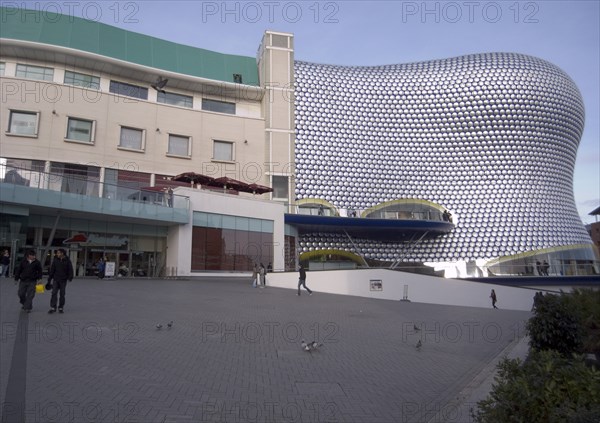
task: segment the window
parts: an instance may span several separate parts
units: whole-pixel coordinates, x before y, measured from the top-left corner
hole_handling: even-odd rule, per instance
[[[187,157],[191,156],[191,148],[190,137],[169,134],[168,151],[168,155],[180,156]]]
[[[64,84],[72,85],[81,87],[94,89],[98,90],[100,87],[100,78],[90,75],[68,71],[65,71]]]
[[[272,176],[273,192],[273,198],[283,198],[287,199],[289,191],[288,188],[288,176]]]
[[[121,127],[120,142],[119,147],[121,148],[137,150],[143,151],[144,147],[145,130],[126,127]]]
[[[189,96],[166,92],[160,92],[159,90],[157,100],[160,104],[161,103],[169,104],[183,107],[192,108],[193,106],[193,97]]]
[[[0,76],[4,76],[5,72],[5,64],[4,62],[0,62]]]
[[[215,140],[213,146],[213,160],[226,161],[234,161],[233,154],[233,143],[229,142]]]
[[[208,111],[231,114],[236,114],[236,104],[234,103],[220,101],[216,100],[206,99],[202,99],[202,109]]]
[[[20,77],[30,79],[49,81],[53,81],[53,69],[44,67],[34,66],[29,65],[17,64],[16,77]]]
[[[148,89],[144,87],[134,85],[116,81],[111,80],[109,90],[112,94],[113,93],[136,98],[147,100],[148,96]]]
[[[94,136],[95,122],[90,120],[86,120],[69,117],[68,121],[66,137],[67,140],[72,140],[85,142],[90,143],[94,143]]]
[[[7,132],[11,134],[16,135],[37,136],[38,130],[39,113],[35,112],[15,111],[11,110],[10,113],[9,126]]]
[[[283,35],[271,34],[272,40],[272,44],[275,48],[276,47],[288,48],[288,37]]]

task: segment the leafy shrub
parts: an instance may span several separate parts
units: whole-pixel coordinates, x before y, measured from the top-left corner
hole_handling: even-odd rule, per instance
[[[552,350],[556,351],[566,356],[576,353],[582,352],[584,333],[580,315],[577,310],[575,302],[565,294],[557,295],[548,294],[550,295],[536,295],[534,302],[534,316],[530,318],[526,326],[530,338],[529,343],[531,349],[535,351]]]
[[[600,290],[586,289],[575,289],[573,293],[567,296],[566,300],[577,315],[583,330],[583,344],[582,348],[585,353],[593,353],[600,357]]]
[[[518,359],[503,359],[498,366],[498,371],[492,391],[487,398],[478,403],[478,409],[471,414],[476,422],[483,423],[513,422],[534,423],[583,423],[600,421],[600,408],[597,403],[600,396],[600,371],[586,365],[581,358],[568,359],[555,351],[541,351],[532,353],[525,363]]]

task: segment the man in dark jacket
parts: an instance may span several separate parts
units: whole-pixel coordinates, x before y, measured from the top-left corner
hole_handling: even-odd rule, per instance
[[[48,282],[53,282],[52,289],[51,301],[50,303],[51,307],[48,313],[52,313],[56,312],[57,300],[57,294],[60,290],[60,297],[58,305],[58,309],[59,313],[63,313],[64,309],[66,289],[67,282],[72,281],[74,273],[72,264],[64,249],[59,247],[50,268]]]
[[[18,294],[22,309],[28,313],[31,312],[33,299],[35,295],[35,289],[37,281],[42,279],[42,267],[40,262],[35,258],[36,254],[34,250],[27,251],[26,256],[17,268],[15,272],[14,279],[19,282]]]
[[[298,288],[297,295],[300,296],[301,294],[300,288],[302,286],[308,291],[309,295],[312,295],[312,290],[309,289],[306,285],[306,271],[302,264],[301,264],[299,268],[299,275]]]

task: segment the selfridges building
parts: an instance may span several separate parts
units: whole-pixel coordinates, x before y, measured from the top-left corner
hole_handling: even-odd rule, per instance
[[[539,274],[536,262],[549,262],[551,274],[597,273],[593,263],[597,254],[576,210],[572,185],[577,150],[584,126],[584,109],[581,94],[571,79],[555,65],[531,56],[507,53],[490,53],[416,63],[371,67],[325,65],[295,61],[296,197],[299,201],[324,200],[341,216],[360,215],[379,206],[404,201],[425,201],[449,211],[454,228],[448,233],[429,238],[394,241],[393,237],[383,240],[319,231],[301,234],[299,245],[301,254],[320,249],[359,251],[367,260],[377,263],[420,263],[459,274]]]

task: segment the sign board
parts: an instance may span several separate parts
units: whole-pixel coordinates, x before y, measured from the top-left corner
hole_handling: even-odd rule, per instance
[[[382,280],[370,280],[370,290],[373,291],[382,291],[383,289],[382,284]]]
[[[116,263],[114,262],[106,262],[105,265],[105,277],[114,277],[115,275],[115,271]]]

